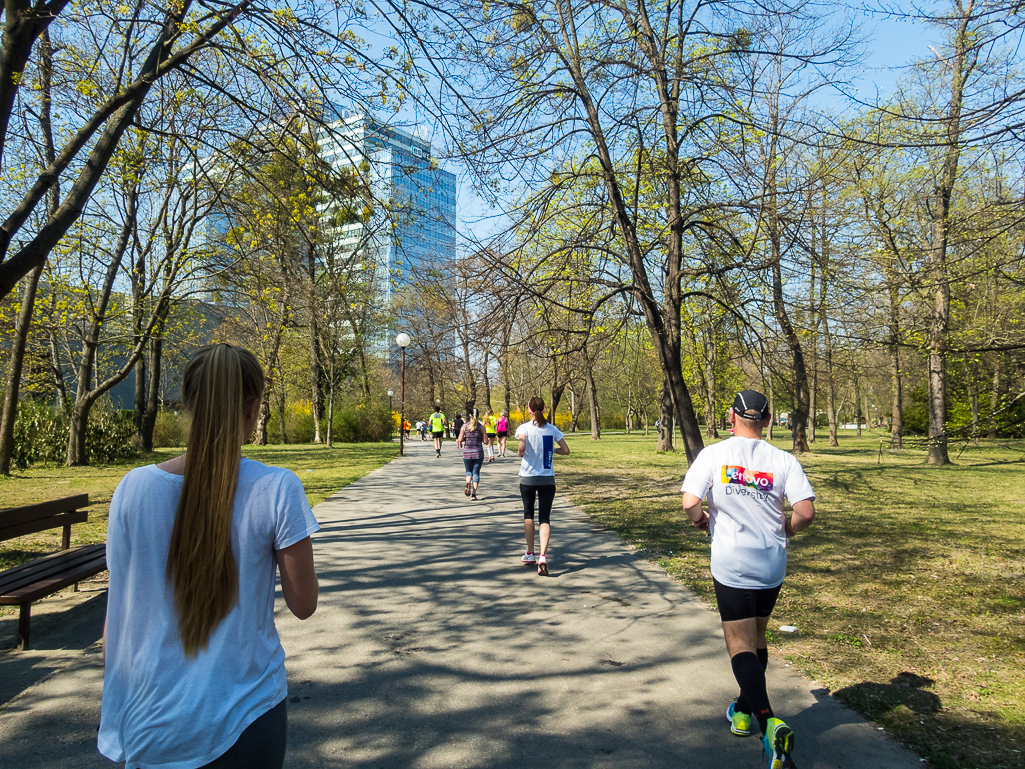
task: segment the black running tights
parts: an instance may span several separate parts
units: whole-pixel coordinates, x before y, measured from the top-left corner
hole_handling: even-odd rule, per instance
[[[287,734],[287,709],[286,700],[282,700],[279,704],[258,718],[245,729],[231,748],[212,762],[208,763],[203,769],[280,769],[284,764]]]
[[[524,511],[524,519],[534,519],[535,495],[539,503],[538,508],[538,525],[550,524],[550,515],[556,491],[555,485],[544,485],[540,486],[521,484],[520,489]]]

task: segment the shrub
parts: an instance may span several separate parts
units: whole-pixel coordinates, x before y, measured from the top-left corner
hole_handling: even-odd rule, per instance
[[[928,435],[929,416],[928,411],[928,395],[927,386],[921,386],[911,391],[908,405],[903,412],[903,423],[905,435]]]
[[[154,426],[153,435],[153,448],[169,447],[174,448],[181,448],[186,445],[188,434],[188,421],[186,416],[182,413],[161,409],[158,413]]]
[[[69,418],[63,413],[56,414],[49,406],[33,401],[20,401],[15,421],[12,460],[13,464],[23,470],[33,463],[56,464],[63,463],[66,458],[69,433]]]
[[[90,463],[106,464],[133,456],[136,452],[134,441],[136,430],[131,411],[126,412],[110,410],[102,407],[98,409],[94,407],[88,422],[86,432],[86,442],[88,458]]]
[[[345,443],[389,441],[395,433],[396,428],[387,404],[378,399],[362,400],[340,405],[336,404],[333,423],[332,440]]]
[[[372,442],[387,441],[397,434],[398,416],[393,417],[386,402],[379,398],[344,400],[340,398],[335,404],[332,440],[343,443]],[[310,401],[300,400],[286,404],[284,418],[289,444],[312,443],[314,436],[314,423]],[[278,409],[273,406],[267,426],[268,443],[281,444],[281,430]],[[320,425],[321,439],[326,439],[326,413]]]
[[[70,428],[70,417],[63,412],[56,412],[49,406],[33,401],[23,401],[18,404],[18,412],[15,422],[12,461],[18,468],[23,469],[34,463],[49,464],[63,464],[66,459]],[[132,456],[135,452],[133,442],[135,427],[129,412],[119,412],[108,407],[105,401],[99,401],[92,410],[86,432],[88,459],[91,463],[105,464]]]

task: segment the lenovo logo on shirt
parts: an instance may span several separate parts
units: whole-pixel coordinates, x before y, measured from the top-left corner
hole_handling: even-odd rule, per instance
[[[773,473],[751,471],[739,466],[733,466],[723,465],[722,470],[722,476],[721,483],[726,484],[735,484],[752,488],[762,492],[767,492],[773,490]]]

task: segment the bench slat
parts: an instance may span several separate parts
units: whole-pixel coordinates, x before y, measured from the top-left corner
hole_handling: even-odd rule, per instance
[[[73,570],[80,564],[98,556],[105,559],[105,544],[80,546],[37,559],[0,573],[0,597],[29,584],[68,570]]]
[[[36,601],[38,599],[44,597],[101,572],[107,570],[105,555],[101,554],[79,565],[72,571],[65,571],[44,580],[37,581],[23,588],[0,595],[0,605],[10,605]]]
[[[49,517],[20,523],[16,525],[7,525],[6,521],[0,518],[0,541],[8,540],[25,535],[62,527],[67,525],[86,522],[88,518],[88,512],[83,510],[74,512],[54,515]]]
[[[15,525],[48,518],[59,514],[72,512],[89,506],[88,493],[73,496],[51,501],[13,508],[0,509],[0,529]]]

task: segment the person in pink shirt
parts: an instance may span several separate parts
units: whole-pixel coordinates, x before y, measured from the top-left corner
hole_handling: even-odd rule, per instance
[[[507,438],[509,425],[507,412],[503,411],[496,423],[496,435],[499,446],[499,454],[500,458],[505,458]]]

